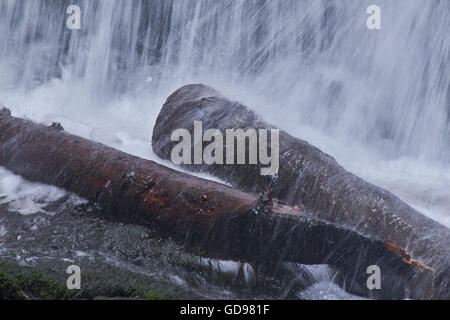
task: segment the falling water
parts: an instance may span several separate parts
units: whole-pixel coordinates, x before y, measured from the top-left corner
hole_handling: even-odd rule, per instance
[[[366,179],[392,191],[426,214],[450,226],[450,37],[450,1],[376,0],[365,1],[253,0],[208,1],[164,0],[54,1],[0,0],[0,100],[16,115],[47,123],[58,120],[69,131],[143,157],[156,159],[149,146],[152,127],[164,100],[172,91],[187,83],[203,82],[255,109],[261,116],[296,136],[307,140],[336,157],[345,167]],[[382,30],[369,30],[366,25],[368,6],[375,3],[381,8]],[[81,7],[81,30],[70,30],[66,27],[67,9],[72,3]]]

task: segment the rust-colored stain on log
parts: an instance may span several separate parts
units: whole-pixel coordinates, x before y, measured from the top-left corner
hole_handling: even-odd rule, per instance
[[[96,193],[99,192],[103,191],[108,185],[109,184],[109,180],[98,178],[97,178],[93,180],[88,180],[88,178],[85,182],[85,184],[91,191]]]
[[[385,241],[387,242],[384,242],[386,248],[390,251],[396,254],[402,258],[402,261],[406,263],[411,265],[416,272],[423,272],[427,270],[430,271],[434,272],[434,269],[428,266],[417,260],[413,259],[412,258],[410,254],[402,247],[398,245],[391,242]]]
[[[297,205],[293,207],[288,205],[279,203],[280,202],[275,201],[272,207],[272,209],[275,213],[280,214],[295,215],[293,216],[300,215],[305,215],[305,213],[301,207],[297,206]]]
[[[159,209],[163,208],[167,206],[169,200],[169,196],[167,191],[158,191],[154,189],[151,189],[145,193],[144,196],[144,201],[147,208],[152,208],[156,207]]]

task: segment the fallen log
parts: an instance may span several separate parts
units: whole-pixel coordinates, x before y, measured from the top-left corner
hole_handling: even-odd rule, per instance
[[[194,164],[182,164],[186,169],[211,174],[246,192],[272,192],[274,196],[292,206],[302,208],[310,217],[315,217],[354,229],[364,234],[383,240],[391,249],[400,253],[405,246],[412,255],[433,268],[436,272],[424,278],[415,290],[418,297],[435,298],[450,298],[450,275],[449,260],[450,234],[449,229],[426,217],[389,192],[365,181],[344,169],[333,158],[306,142],[280,130],[279,137],[279,153],[280,159],[278,175],[266,176],[261,175],[261,165]],[[229,100],[212,88],[200,84],[186,86],[173,93],[167,100],[158,117],[153,131],[152,144],[154,152],[163,159],[171,159],[171,153],[177,142],[171,142],[171,134],[177,129],[184,129],[195,136],[194,121],[202,121],[202,130],[216,129],[223,133],[230,129],[277,129],[263,121],[251,110],[245,106]],[[249,159],[249,145],[246,141],[247,159]],[[210,143],[204,141],[201,146],[202,150]],[[229,152],[224,143],[223,154]],[[238,152],[235,144],[234,155]],[[412,261],[410,256],[404,261]],[[193,143],[191,153],[195,152]]]
[[[45,126],[26,120],[12,117],[8,109],[1,109],[0,114],[0,164],[29,180],[54,185],[75,193],[100,205],[104,212],[123,221],[151,226],[185,244],[199,246],[207,256],[248,262],[262,266],[268,270],[276,268],[281,260],[305,264],[330,264],[340,271],[349,292],[383,298],[401,298],[405,296],[419,264],[406,263],[403,255],[391,250],[383,242],[331,223],[305,216],[294,208],[274,203],[270,195],[259,196],[242,192],[227,186],[188,175],[114,149],[64,132],[60,125]],[[393,279],[380,290],[371,291],[366,287],[367,276],[366,270],[369,265],[378,265],[383,271],[383,278]]]

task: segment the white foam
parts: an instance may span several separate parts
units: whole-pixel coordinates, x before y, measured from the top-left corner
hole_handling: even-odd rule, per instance
[[[365,299],[348,293],[337,285],[331,282],[322,281],[315,283],[298,294],[303,298],[301,299],[312,300],[367,300]]]
[[[6,228],[2,225],[0,225],[0,237],[2,237],[6,235],[7,233],[7,232]]]
[[[16,175],[2,167],[0,167],[0,204],[7,204],[9,210],[17,212],[26,215],[32,214],[40,212],[45,212],[44,207],[50,203],[59,199],[68,193],[65,191],[56,187],[39,183],[35,183],[27,181],[20,176]]]

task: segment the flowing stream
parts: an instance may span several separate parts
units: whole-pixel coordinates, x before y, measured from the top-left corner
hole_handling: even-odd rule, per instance
[[[12,114],[48,124],[59,120],[67,131],[170,166],[156,157],[150,148],[151,134],[155,120],[164,101],[174,90],[188,83],[204,83],[249,106],[266,120],[315,145],[333,156],[346,168],[367,180],[391,191],[425,214],[450,227],[450,36],[450,1],[430,0],[282,0],[244,0],[214,1],[188,0],[106,0],[94,1],[0,0],[0,102],[12,110]],[[9,201],[23,212],[35,210],[39,203],[26,183],[12,179],[10,173],[0,170],[0,196],[14,198]],[[373,4],[381,8],[381,30],[368,30],[366,23],[368,6]],[[81,8],[80,30],[69,30],[66,25],[68,7],[74,4]]]

